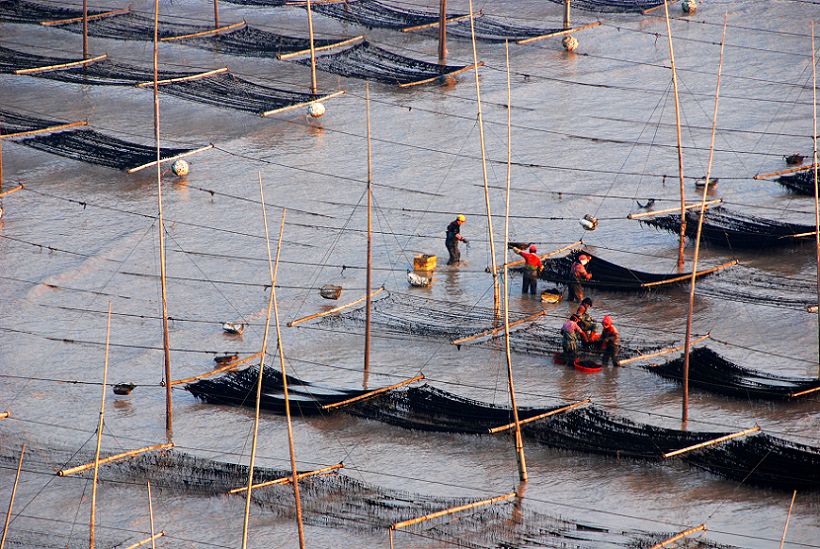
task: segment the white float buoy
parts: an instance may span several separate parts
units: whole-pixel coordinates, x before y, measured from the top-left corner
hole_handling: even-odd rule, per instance
[[[592,231],[596,229],[598,225],[598,219],[591,214],[587,214],[578,221],[585,230]]]
[[[696,12],[698,6],[696,0],[685,0],[682,3],[682,9],[684,13],[693,14]]]
[[[325,114],[326,110],[324,105],[319,102],[309,104],[307,109],[307,113],[310,117],[315,118],[319,118]]]
[[[570,52],[574,52],[578,48],[579,44],[578,40],[572,35],[565,36],[562,41],[562,44],[566,51]]]
[[[176,175],[181,177],[186,176],[189,172],[189,165],[186,160],[178,159],[172,163],[171,168],[172,172]]]

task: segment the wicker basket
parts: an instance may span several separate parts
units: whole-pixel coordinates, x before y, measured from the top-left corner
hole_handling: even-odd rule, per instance
[[[342,287],[334,285],[325,285],[320,288],[320,293],[321,297],[331,300],[335,300],[339,299],[342,293]]]

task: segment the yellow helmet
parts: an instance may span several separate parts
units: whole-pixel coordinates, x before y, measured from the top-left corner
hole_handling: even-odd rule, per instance
[[[457,216],[457,221],[464,222],[466,222],[466,218],[465,216],[460,214],[460,215]]]

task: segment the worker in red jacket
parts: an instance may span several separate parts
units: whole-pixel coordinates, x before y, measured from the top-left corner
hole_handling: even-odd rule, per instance
[[[602,320],[603,327],[599,343],[603,352],[603,356],[602,361],[605,366],[610,359],[613,366],[620,367],[619,355],[620,347],[620,339],[618,329],[614,326],[612,316],[605,315]]]
[[[523,257],[525,262],[523,274],[522,289],[522,294],[526,294],[528,290],[531,295],[535,295],[537,291],[537,281],[540,274],[543,269],[543,265],[540,258],[537,254],[537,247],[534,245],[529,245],[528,252],[513,246],[513,251]]]
[[[587,270],[586,266],[589,262],[591,258],[589,255],[581,253],[571,267],[570,274],[568,301],[582,301],[584,298],[584,292],[581,282],[592,279],[591,273]]]

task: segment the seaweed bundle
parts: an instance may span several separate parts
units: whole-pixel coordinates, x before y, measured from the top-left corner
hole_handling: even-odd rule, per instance
[[[312,6],[312,10],[326,16],[354,23],[370,28],[383,28],[399,30],[410,27],[438,23],[439,19],[439,13],[414,10],[393,6],[374,0],[346,0],[342,2],[317,3]],[[447,13],[448,19],[468,16],[462,13],[453,14]]]
[[[487,42],[519,41],[539,37],[546,37],[553,34],[562,33],[566,30],[562,27],[548,29],[511,24],[504,21],[486,16],[474,17],[473,24],[476,40]],[[448,24],[447,31],[448,36],[470,39],[472,35],[471,22],[467,19]]]
[[[0,110],[0,122],[2,125],[2,131],[4,134],[24,132],[55,126],[63,123],[63,122],[22,115],[8,111],[4,111]]]
[[[727,299],[731,301],[775,306],[781,308],[787,307],[797,310],[805,310],[808,306],[817,304],[816,289],[816,281],[766,273],[754,268],[740,265],[716,277],[710,277],[707,281],[698,283],[697,294]]]
[[[796,394],[813,389],[820,388],[820,379],[782,376],[754,370],[743,367],[727,360],[708,348],[702,347],[690,351],[689,374],[689,384],[693,387],[698,387],[710,392],[745,398],[771,400],[794,399]],[[659,365],[645,367],[651,372],[680,383],[683,378],[683,357]]]
[[[407,87],[432,82],[444,76],[457,74],[472,69],[472,65],[462,66],[442,65],[419,60],[397,54],[372,45],[367,40],[352,47],[336,53],[316,57],[316,67],[321,70],[343,76],[375,81],[401,87]],[[310,59],[302,59],[295,62],[305,65],[310,65]]]
[[[664,0],[572,0],[572,8],[577,9],[599,12],[618,13],[638,13],[664,4]],[[563,4],[565,0],[550,0],[555,3]]]
[[[776,181],[791,191],[801,195],[814,196],[815,185],[814,178],[814,170],[807,170],[799,173],[778,177]]]
[[[4,21],[13,23],[32,24],[36,24],[48,20],[59,20],[83,16],[82,10],[52,5],[48,5],[24,0],[0,0],[0,21]],[[93,16],[103,12],[92,10],[88,11],[89,16]]]
[[[814,225],[790,223],[736,212],[721,206],[705,210],[701,239],[714,244],[736,248],[765,248],[775,246],[785,246],[794,244],[813,236]],[[676,233],[680,233],[680,214],[659,216],[654,218],[641,219],[639,222]],[[696,238],[699,212],[687,211],[687,237]]]

